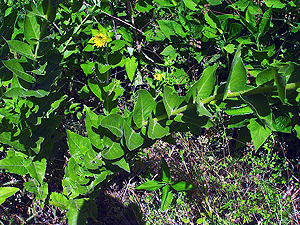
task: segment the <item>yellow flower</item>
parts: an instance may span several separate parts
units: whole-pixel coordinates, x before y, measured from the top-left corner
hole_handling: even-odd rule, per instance
[[[158,74],[157,72],[154,76],[154,80],[161,81],[164,77],[165,79],[165,77],[164,73],[160,72]]]
[[[96,46],[98,48],[106,46],[107,43],[109,42],[110,38],[101,32],[99,32],[99,33],[95,35],[92,39],[92,40],[94,44],[94,46]]]

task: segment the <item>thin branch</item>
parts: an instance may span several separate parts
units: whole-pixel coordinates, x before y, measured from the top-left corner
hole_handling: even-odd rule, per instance
[[[124,21],[117,17],[113,16],[108,13],[106,13],[106,12],[101,10],[101,12],[108,16],[112,17],[112,18],[121,22],[127,25],[128,26],[129,26],[142,34],[144,34],[144,32],[130,24]]]

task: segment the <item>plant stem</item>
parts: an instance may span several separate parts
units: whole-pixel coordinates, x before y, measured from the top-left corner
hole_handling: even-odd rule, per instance
[[[238,97],[241,95],[252,95],[265,92],[273,92],[277,91],[277,87],[275,86],[265,86],[263,87],[258,87],[250,90],[246,90],[237,92],[233,92],[228,94],[227,98],[233,98]],[[189,110],[192,109],[196,108],[196,104],[195,103],[191,103],[177,109],[172,112],[171,116],[174,116]],[[223,94],[216,94],[218,95],[211,96],[200,101],[200,103],[204,105],[216,100],[220,100],[223,99]],[[295,82],[297,83],[291,83],[286,85],[286,90],[294,90],[298,88],[300,88],[300,82]],[[165,119],[169,117],[165,114],[153,119],[157,122]],[[144,126],[148,124],[148,122],[144,122],[143,124]]]

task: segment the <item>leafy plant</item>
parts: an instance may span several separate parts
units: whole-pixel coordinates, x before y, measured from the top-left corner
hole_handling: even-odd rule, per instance
[[[151,180],[144,183],[135,188],[139,190],[142,189],[153,191],[157,190],[161,188],[162,192],[161,206],[161,210],[163,211],[167,209],[171,203],[173,199],[173,194],[171,190],[170,191],[170,186],[173,190],[178,191],[185,191],[195,189],[194,185],[190,183],[182,181],[171,181],[171,177],[170,170],[164,158],[162,158],[161,173],[161,181]]]
[[[277,132],[290,133],[294,130],[299,131],[299,92],[300,83],[298,57],[298,0],[287,3],[267,1],[257,3],[249,0],[228,2],[207,0],[195,1],[190,0],[180,1],[159,0],[131,1],[21,1],[1,0],[0,26],[0,94],[2,106],[0,110],[0,142],[5,147],[6,157],[0,161],[0,168],[16,174],[30,176],[30,180],[24,184],[25,189],[35,194],[39,201],[52,204],[66,210],[70,223],[84,223],[88,217],[95,218],[96,212],[93,201],[103,184],[109,181],[120,170],[130,171],[130,164],[136,153],[161,139],[172,141],[171,134],[176,131],[191,132],[196,135],[201,134],[201,129],[214,126],[213,119],[221,110],[230,116],[227,128],[234,128],[238,130],[237,140],[241,143],[253,141],[255,149],[259,149],[271,134]],[[65,168],[62,193],[50,192],[44,179],[47,164],[51,159],[53,151],[66,137],[69,150],[68,162]],[[162,178],[163,201],[173,199],[169,187],[180,190],[185,183],[172,183],[167,173],[167,166],[163,164],[163,169],[166,173]],[[163,210],[169,204],[163,203]]]

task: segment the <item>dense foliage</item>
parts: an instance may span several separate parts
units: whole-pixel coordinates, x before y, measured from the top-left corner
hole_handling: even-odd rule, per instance
[[[158,138],[174,144],[172,135],[175,131],[201,134],[201,129],[215,126],[222,115],[228,115],[227,129],[235,129],[237,133],[236,149],[244,144],[253,141],[255,149],[259,149],[271,134],[276,132],[289,133],[296,132],[300,138],[299,103],[300,78],[299,69],[299,35],[300,23],[298,15],[300,3],[296,0],[289,1],[271,0],[260,1],[244,0],[233,1],[211,0],[116,0],[98,1],[94,0],[64,1],[57,0],[31,1],[0,0],[0,78],[1,82],[0,141],[5,158],[0,161],[0,168],[19,175],[25,175],[29,178],[23,187],[28,191],[35,194],[37,200],[44,204],[50,204],[67,211],[69,224],[85,224],[87,218],[97,218],[97,207],[93,199],[97,196],[102,185],[108,182],[120,170],[130,171],[132,161],[140,150],[153,145]],[[162,180],[152,180],[140,185],[139,189],[155,190],[162,188],[161,210],[167,209],[172,201],[174,192],[193,189],[194,185],[184,181],[172,181],[168,164],[162,159]],[[45,172],[54,155],[59,155],[66,147],[63,143],[67,136],[68,151],[64,156],[68,158],[62,182],[63,193],[50,191],[45,180]],[[15,187],[0,187],[0,203],[17,191]]]

